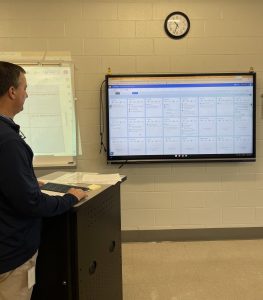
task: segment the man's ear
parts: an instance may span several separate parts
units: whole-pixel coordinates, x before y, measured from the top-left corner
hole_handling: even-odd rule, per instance
[[[16,97],[16,90],[12,85],[8,90],[8,94],[11,99],[14,100]]]

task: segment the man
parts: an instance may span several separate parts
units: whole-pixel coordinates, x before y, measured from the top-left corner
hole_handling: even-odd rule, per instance
[[[27,85],[24,69],[17,65],[6,62],[0,62],[0,300],[29,300],[32,292],[32,286],[34,283],[34,268],[37,252],[40,242],[41,218],[61,214],[69,210],[73,205],[86,196],[84,190],[71,188],[65,196],[50,196],[41,192],[39,185],[32,166],[33,153],[31,149],[19,135],[19,126],[14,123],[13,119],[16,114],[23,110],[24,101],[28,96],[26,91]]]

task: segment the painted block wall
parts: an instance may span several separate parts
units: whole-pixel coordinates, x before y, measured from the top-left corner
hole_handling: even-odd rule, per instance
[[[263,226],[263,120],[262,102],[263,86],[262,82],[263,72],[263,2],[259,0],[250,1],[244,0],[196,0],[162,1],[146,0],[142,1],[58,0],[0,0],[0,59],[5,53],[20,52],[25,56],[35,54],[48,56],[60,52],[69,52],[75,65],[75,85],[77,100],[77,113],[80,126],[83,153],[78,158],[78,171],[121,173],[128,176],[128,180],[122,186],[122,230],[193,228],[241,227]],[[117,166],[107,166],[105,153],[100,154],[99,121],[99,89],[109,66],[113,73],[150,73],[225,72],[248,71],[251,66],[257,73],[257,161],[248,163],[196,163],[124,165],[120,170]],[[166,37],[163,27],[164,20],[169,13],[177,10],[185,12],[191,20],[191,30],[185,39],[176,41]]]

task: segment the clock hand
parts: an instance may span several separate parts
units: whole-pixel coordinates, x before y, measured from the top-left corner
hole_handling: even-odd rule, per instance
[[[177,31],[179,26],[177,22],[175,20],[174,23],[176,24],[175,33]]]
[[[177,22],[175,20],[174,22],[176,25],[176,29],[179,27]]]

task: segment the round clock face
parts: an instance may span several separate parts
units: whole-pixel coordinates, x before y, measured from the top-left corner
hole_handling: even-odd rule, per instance
[[[169,14],[166,19],[164,23],[164,27],[165,31],[169,37],[176,39],[178,39],[182,38],[189,32],[190,26],[190,21],[188,17],[184,13],[180,12],[174,12],[170,14]]]

